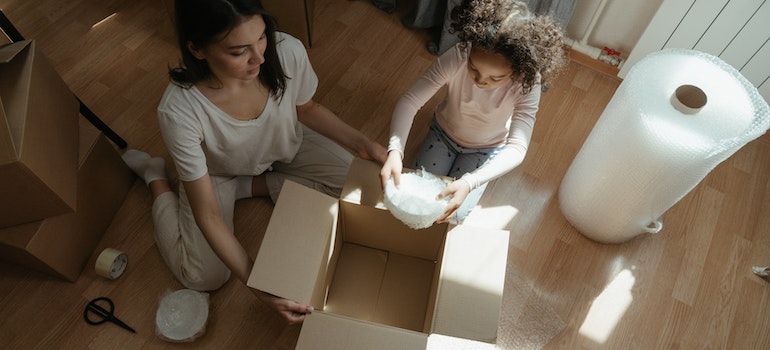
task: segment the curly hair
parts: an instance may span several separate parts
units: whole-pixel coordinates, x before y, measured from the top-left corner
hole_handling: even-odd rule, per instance
[[[567,63],[567,59],[563,46],[564,31],[551,16],[540,16],[529,12],[525,3],[513,0],[465,0],[452,10],[450,32],[457,35],[463,45],[482,48],[504,56],[509,60],[513,72],[512,79],[521,83],[524,92],[527,93],[538,83],[536,74],[540,73],[540,83],[544,84],[557,76]]]

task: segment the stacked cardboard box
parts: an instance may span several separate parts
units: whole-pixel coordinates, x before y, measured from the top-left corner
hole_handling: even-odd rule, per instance
[[[76,204],[76,184],[78,128],[78,102],[66,85],[38,49],[33,41],[24,41],[0,47],[0,214],[0,227],[8,227],[74,211]]]
[[[77,279],[135,179],[133,174],[123,162],[116,150],[96,128],[86,123],[80,128],[78,101],[31,39],[0,47],[0,258],[71,281]]]
[[[413,230],[399,221],[383,206],[378,164],[356,159],[351,166],[341,199],[335,199],[297,184],[287,181],[276,204],[247,283],[250,287],[289,299],[313,305],[316,310],[305,318],[296,349],[425,349],[431,345],[429,339],[433,333],[464,341],[479,341],[492,343],[496,341],[505,274],[509,233],[506,231],[440,224],[421,230]]]
[[[277,18],[279,30],[287,33],[301,40],[308,49],[312,44],[312,37],[314,17],[315,0],[263,0],[262,2],[266,10]]]

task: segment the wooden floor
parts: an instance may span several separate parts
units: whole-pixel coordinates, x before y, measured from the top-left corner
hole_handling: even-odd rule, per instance
[[[503,349],[770,349],[770,283],[750,273],[752,265],[770,265],[770,143],[760,140],[750,143],[710,173],[696,188],[665,214],[662,234],[644,235],[621,245],[606,245],[591,241],[572,228],[559,211],[556,191],[569,164],[618,85],[618,80],[574,62],[543,97],[531,148],[522,166],[492,184],[469,222],[511,230],[506,287],[497,347]],[[160,296],[182,287],[167,270],[154,245],[149,191],[138,180],[76,283],[65,282],[3,262],[0,267],[0,347],[7,349],[159,349],[163,348],[228,349],[293,349],[300,327],[286,326],[254,298],[245,286],[233,281],[211,295],[211,312],[205,335],[192,343],[179,345],[162,341],[155,335],[154,316]],[[34,38],[75,93],[133,147],[169,158],[158,131],[155,109],[167,82],[166,69],[177,62],[170,21],[160,0],[0,0],[0,6],[26,38]],[[397,99],[435,59],[425,49],[428,33],[404,28],[398,19],[405,7],[390,15],[377,9],[367,0],[317,0],[314,46],[308,52],[321,81],[316,99],[371,137],[385,144],[391,110]],[[238,203],[236,233],[251,254],[256,253],[273,206],[267,200],[249,200]],[[109,296],[116,302],[116,314],[139,332],[133,335],[115,326],[91,327],[82,321],[82,310],[87,301],[97,296]],[[114,282],[94,275],[95,255],[107,246],[125,251],[130,260],[126,273]],[[435,99],[417,117],[412,140],[424,134]],[[406,152],[414,153],[413,143]]]

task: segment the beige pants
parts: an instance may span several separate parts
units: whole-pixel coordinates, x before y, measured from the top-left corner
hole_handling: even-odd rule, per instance
[[[179,185],[179,195],[172,192],[165,193],[158,197],[153,204],[153,219],[156,231],[156,242],[161,255],[177,279],[187,288],[202,291],[219,289],[230,278],[230,271],[212,250],[196,223],[184,187]],[[333,196],[339,197],[352,158],[351,154],[329,139],[305,127],[303,141],[297,154],[291,163],[274,163],[272,171],[265,174],[271,199],[275,202],[279,194],[284,181],[288,179]],[[211,176],[220,209],[226,223],[232,231],[235,200],[250,196],[252,176]]]

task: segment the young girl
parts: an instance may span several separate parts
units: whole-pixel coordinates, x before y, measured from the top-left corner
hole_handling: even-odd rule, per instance
[[[172,192],[165,174],[164,160],[136,150],[128,150],[123,157],[127,164],[148,183],[154,199],[153,210],[157,246],[164,260],[178,280],[188,288],[202,291],[219,289],[233,273],[242,283],[247,281],[253,262],[233,233],[234,202],[241,198],[269,195],[275,201],[285,179],[289,179],[333,195],[339,195],[353,156],[330,138],[360,157],[384,162],[387,150],[337,118],[331,111],[312,101],[318,82],[301,41],[277,31],[275,19],[265,12],[258,0],[176,0],[175,19],[183,65],[170,70],[171,81],[159,104],[158,115],[162,136],[179,174],[180,186],[178,195]],[[301,322],[312,307],[255,290],[258,297],[292,323]]]
[[[392,177],[397,187],[402,167],[404,148],[415,114],[444,85],[448,87],[445,99],[438,105],[428,133],[412,166],[416,169],[422,168],[432,173],[457,178],[439,194],[439,199],[451,196],[444,215],[436,221],[460,223],[478,202],[488,182],[511,171],[523,161],[531,137],[540,98],[541,85],[554,76],[567,62],[562,46],[562,30],[552,18],[532,15],[524,3],[512,0],[465,0],[453,10],[451,29],[461,41],[440,56],[433,65],[398,102],[393,112],[387,160],[380,173],[383,186]]]

